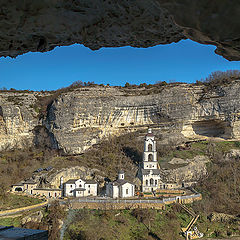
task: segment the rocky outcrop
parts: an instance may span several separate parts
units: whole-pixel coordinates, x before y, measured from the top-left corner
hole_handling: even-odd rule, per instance
[[[14,148],[21,148],[28,147],[33,145],[39,145],[40,138],[42,140],[40,132],[36,129],[45,128],[40,121],[38,112],[35,105],[39,97],[47,96],[47,93],[20,91],[18,92],[10,91],[8,92],[1,92],[0,95],[0,151],[13,149]],[[52,142],[49,139],[49,137],[46,133],[44,142],[50,142],[48,146],[52,148],[56,148],[56,144],[53,139]],[[51,133],[48,134],[51,135]]]
[[[188,84],[172,85],[168,85],[159,89],[154,93],[148,92],[144,96],[144,89],[127,90],[116,87],[86,87],[63,93],[54,100],[48,107],[47,115],[43,118],[39,118],[38,110],[34,107],[39,98],[40,93],[35,92],[29,93],[14,93],[8,92],[0,94],[0,133],[1,137],[0,148],[1,150],[14,148],[32,144],[54,148],[61,149],[70,154],[80,154],[93,145],[110,136],[118,136],[129,132],[143,129],[145,131],[147,127],[151,126],[156,134],[161,137],[163,143],[170,141],[175,144],[187,139],[190,140],[211,138],[228,139],[240,139],[240,94],[240,84],[238,80],[231,84],[213,89],[205,93],[203,86],[196,86]]]
[[[52,0],[44,1],[28,1],[20,2],[16,0],[2,0],[0,11],[0,34],[1,38],[0,49],[0,56],[10,56],[14,57],[27,52],[43,52],[52,50],[57,46],[70,45],[76,43],[80,43],[94,50],[104,47],[119,47],[123,46],[144,47],[148,47],[163,44],[167,44],[188,38],[204,44],[211,44],[217,47],[216,53],[221,55],[230,60],[240,60],[240,50],[239,1],[235,0],[230,2],[214,0],[210,2],[207,0],[196,1],[188,0],[145,0],[131,1],[125,0],[120,1],[112,0],[107,1],[103,0],[77,1],[64,0],[56,1]]]
[[[0,93],[0,136],[1,140],[0,145],[0,150],[7,150],[11,149],[15,147],[22,147],[32,144],[33,134],[32,130],[37,124],[38,126],[38,121],[37,114],[31,107],[37,99],[34,94],[30,93],[22,93],[22,94],[7,92],[9,93]]]
[[[172,169],[162,169],[162,180],[165,182],[172,182],[181,183],[186,182],[184,183],[192,182],[196,182],[203,177],[207,175],[207,169],[206,164],[210,161],[207,156],[202,156],[198,155],[200,156],[196,156],[192,159],[185,159],[187,160],[173,158],[169,163],[172,165]],[[180,166],[177,164],[183,164],[186,166]]]
[[[227,223],[225,222],[229,223],[227,222],[239,221],[240,223],[240,219],[237,217],[236,216],[223,213],[220,213],[215,212],[211,213],[208,217],[208,218],[211,222],[215,222],[215,221],[220,222]]]
[[[31,222],[37,223],[41,223],[42,219],[43,219],[43,215],[42,211],[38,211],[33,213],[29,215],[26,215],[28,216],[22,218],[21,223],[23,225],[24,225]]]
[[[93,179],[97,180],[103,183],[104,177],[101,177],[101,174],[99,170],[95,169],[91,169],[81,166],[74,166],[76,167],[65,168],[55,172],[47,176],[47,180],[52,188],[59,188],[61,184],[61,177],[64,184],[66,182],[70,179],[79,179],[77,178],[87,179],[89,180],[95,178]]]

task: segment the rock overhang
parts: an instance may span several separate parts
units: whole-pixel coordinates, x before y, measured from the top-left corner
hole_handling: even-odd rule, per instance
[[[240,60],[240,21],[238,21],[240,10],[240,2],[236,0],[231,1],[231,5],[228,0],[211,0],[213,1],[203,0],[199,1],[193,0],[137,0],[139,1],[127,0],[118,1],[116,0],[78,0],[76,1],[64,0],[33,1],[1,0],[0,17],[0,27],[1,31],[0,56],[9,56],[13,57],[30,51],[35,52],[44,52],[52,50],[57,46],[67,46],[75,43],[79,43],[94,50],[104,47],[119,47],[123,46],[142,47],[149,47],[161,44],[167,44],[189,38],[197,42],[204,44],[211,44],[217,47],[215,52],[229,60]]]

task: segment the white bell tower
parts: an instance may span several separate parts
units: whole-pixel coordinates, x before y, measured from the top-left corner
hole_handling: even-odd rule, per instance
[[[154,135],[153,136],[152,131],[149,127],[147,135],[145,137],[144,145],[143,162],[143,169],[158,169],[157,154],[156,147],[156,143]]]

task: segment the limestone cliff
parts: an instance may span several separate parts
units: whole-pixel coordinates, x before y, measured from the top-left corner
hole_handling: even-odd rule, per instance
[[[120,135],[132,131],[136,131],[141,129],[145,129],[149,126],[153,127],[156,133],[163,136],[162,141],[171,139],[176,142],[180,139],[198,139],[210,137],[214,137],[230,139],[235,138],[240,138],[240,98],[239,94],[240,90],[240,82],[236,81],[231,84],[215,88],[206,92],[203,86],[197,86],[188,84],[168,85],[159,89],[153,93],[146,94],[143,89],[128,90],[116,87],[86,87],[63,93],[59,96],[48,106],[48,110],[46,116],[40,119],[34,105],[38,100],[38,96],[42,94],[37,92],[21,93],[1,92],[0,97],[0,132],[1,138],[0,149],[13,148],[17,146],[21,147],[25,142],[34,144],[45,145],[55,148],[63,149],[66,153],[73,154],[79,154],[104,138],[114,135]]]

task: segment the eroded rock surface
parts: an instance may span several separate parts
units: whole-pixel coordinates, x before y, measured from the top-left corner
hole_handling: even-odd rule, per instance
[[[0,131],[1,140],[0,145],[0,150],[12,149],[13,148],[34,145],[59,149],[63,149],[65,153],[74,154],[82,153],[93,145],[110,136],[118,136],[132,131],[145,130],[150,126],[154,129],[155,134],[162,136],[160,140],[165,144],[168,140],[173,144],[184,140],[205,139],[209,138],[230,139],[240,139],[240,94],[240,84],[238,80],[231,84],[214,89],[205,94],[204,86],[196,86],[187,84],[173,85],[169,85],[157,90],[155,93],[142,94],[144,89],[127,90],[115,87],[90,87],[80,88],[60,95],[48,106],[46,114],[44,118],[39,115],[39,110],[35,108],[40,93],[35,92],[23,93],[2,92],[0,95]]]
[[[188,0],[142,0],[134,1],[124,0],[120,1],[112,0],[78,0],[76,1],[64,0],[57,1],[51,0],[36,1],[0,0],[0,35],[1,39],[0,48],[0,56],[16,56],[30,51],[35,52],[43,52],[51,50],[57,46],[70,45],[76,43],[80,43],[94,50],[104,47],[118,47],[122,46],[147,47],[175,42],[188,38],[204,44],[211,44],[217,46],[216,53],[221,55],[230,60],[240,60],[240,23],[239,19],[240,9],[240,4],[238,0],[229,1],[209,0],[196,1]]]
[[[196,156],[192,159],[188,159],[184,160],[182,158],[182,162],[185,161],[186,166],[179,167],[177,166],[176,168],[167,170],[166,169],[162,169],[162,177],[164,181],[169,182],[175,182],[179,183],[186,182],[194,182],[198,181],[202,177],[207,175],[207,169],[206,164],[210,161],[208,157],[206,156],[202,156],[198,155],[200,156]],[[171,159],[175,162],[177,160],[175,159]]]

